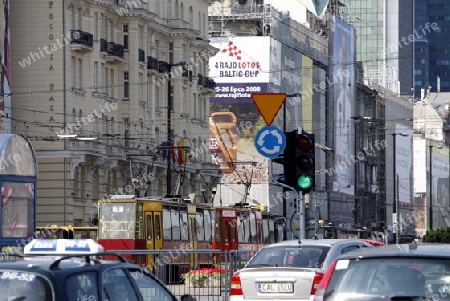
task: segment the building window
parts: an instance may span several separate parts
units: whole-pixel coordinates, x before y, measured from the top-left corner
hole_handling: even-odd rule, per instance
[[[77,61],[76,57],[72,57],[72,87],[76,88],[77,86]]]
[[[108,77],[107,73],[109,68],[105,67],[105,64],[102,64],[102,81],[103,79],[102,86],[102,93],[103,91],[106,95],[108,92],[107,87]]]
[[[128,49],[128,24],[123,24],[123,43],[124,49]]]
[[[78,7],[72,6],[71,9],[72,16],[71,21],[72,29],[75,30],[82,30],[82,11],[81,7]]]
[[[98,40],[99,36],[98,37],[99,31],[99,25],[98,12],[95,12],[94,15],[94,40]]]
[[[104,74],[103,74],[105,69],[105,65],[103,62],[101,65],[101,69],[99,71],[99,85],[98,90],[100,93],[104,91],[104,87],[103,89],[104,83]],[[101,86],[100,84],[101,82]]]
[[[104,22],[105,18],[103,13],[100,14],[99,25],[99,34],[101,35],[100,37],[101,39],[105,39],[106,38],[105,31],[105,27]]]
[[[186,88],[182,88],[182,93],[181,97],[182,101],[181,107],[182,105],[182,113],[189,113],[189,101],[188,97],[187,90]]]
[[[154,42],[155,47],[154,54],[155,52],[155,57],[158,58],[159,58],[160,50],[160,44],[159,40],[154,39],[156,40]]]
[[[109,27],[109,23],[107,17],[104,17],[103,21],[104,23],[103,30],[103,34],[104,40],[105,38],[108,42],[109,41],[108,39]]]
[[[111,20],[109,23],[109,37],[108,41],[113,42],[115,41],[114,34],[114,21]]]
[[[94,80],[94,91],[98,92],[98,82],[99,78],[98,69],[98,62],[96,62],[98,61],[94,62],[94,72],[93,76]]]
[[[197,54],[195,51],[193,54],[193,61],[191,67],[192,72],[195,77],[197,76],[197,70],[196,66],[198,62],[197,63],[198,57],[197,59]]]
[[[207,113],[207,103],[206,99],[203,99],[202,101],[203,105],[202,114],[201,116],[208,116]]]
[[[129,118],[123,118],[123,128],[124,142],[124,146],[129,146],[130,144],[130,125]]]
[[[138,26],[138,47],[139,49],[143,49],[143,38],[144,40],[143,33],[143,28],[142,26]]]
[[[153,86],[154,86],[152,78],[150,78],[148,79],[147,90],[147,110],[153,110],[154,108],[152,105],[152,101],[154,98],[154,94],[153,96],[154,90]]]
[[[79,8],[77,10],[77,27],[76,29],[82,30],[82,10],[83,9]]]
[[[124,72],[123,75],[123,100],[129,100],[129,72]]]
[[[139,80],[138,89],[138,101],[140,101],[140,102],[144,100],[143,97],[143,89],[145,82],[144,84],[143,74],[141,73],[139,73],[138,80]]]
[[[172,64],[173,64],[174,54],[174,50],[173,43],[169,43],[168,45],[169,55],[169,62],[167,63]]]
[[[167,15],[167,19],[170,19],[168,20],[172,19],[172,15],[171,10],[172,9],[171,0],[168,0],[167,2],[166,11]]]
[[[115,97],[115,82],[114,69],[110,69],[110,89],[109,96],[113,98]]]
[[[105,80],[104,85],[105,92],[108,96],[109,90],[109,72],[108,68],[105,68],[104,73],[105,71],[105,78],[104,76]]]
[[[197,98],[197,94],[194,93],[193,96],[193,118],[198,118],[198,107]]]
[[[189,14],[188,21],[190,28],[193,28],[194,21],[193,14],[193,10],[192,6],[190,7],[189,8]]]
[[[182,44],[182,48],[181,57],[182,55],[181,60],[184,61],[185,61],[186,45],[187,44]]]
[[[154,97],[155,103],[155,110],[159,110],[161,109],[160,106],[160,86],[158,85],[154,85],[155,91],[155,99]]]
[[[82,65],[83,67],[82,60],[80,59],[78,59],[78,88],[81,89],[82,89],[83,70]]]
[[[73,30],[74,30],[78,29],[76,27],[77,23],[76,25],[76,8],[77,7],[73,6],[71,8],[71,16],[72,14],[71,22],[72,24],[71,25]]]

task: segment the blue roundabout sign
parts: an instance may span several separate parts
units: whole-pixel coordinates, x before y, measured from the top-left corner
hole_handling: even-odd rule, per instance
[[[276,157],[281,154],[284,150],[286,145],[286,139],[285,135],[281,130],[276,127],[272,126],[265,126],[257,132],[254,140],[255,146],[258,152],[265,157],[272,158]]]

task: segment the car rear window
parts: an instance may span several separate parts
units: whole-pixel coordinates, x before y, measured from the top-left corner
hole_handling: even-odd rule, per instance
[[[320,268],[322,265],[330,248],[326,246],[282,246],[278,247],[274,247],[261,249],[248,263],[246,267],[270,266],[283,267],[297,267]]]
[[[387,300],[395,296],[421,297],[432,298],[426,300],[434,300],[434,296],[438,296],[440,300],[450,300],[450,262],[445,260],[414,258],[395,258],[391,259],[381,258],[375,259],[341,260],[337,262],[335,270],[326,289],[324,296],[324,300],[378,300],[381,295]]]
[[[39,301],[50,301],[54,300],[51,285],[46,279],[34,273],[14,270],[0,270],[0,300],[16,300]]]

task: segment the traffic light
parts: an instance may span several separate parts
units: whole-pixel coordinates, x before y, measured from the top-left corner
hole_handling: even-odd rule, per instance
[[[301,134],[296,131],[285,133],[286,137],[286,147],[284,153],[284,168],[286,184],[304,193],[308,193],[312,190],[314,190],[315,180],[315,142],[313,134],[309,134],[303,131]]]

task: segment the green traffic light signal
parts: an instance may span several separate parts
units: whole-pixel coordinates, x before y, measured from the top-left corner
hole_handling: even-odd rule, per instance
[[[313,182],[311,177],[303,174],[298,177],[298,185],[301,189],[306,190],[310,189],[312,186]]]
[[[297,135],[296,140],[297,147],[296,154],[296,162],[297,166],[296,170],[297,178],[297,187],[304,193],[308,193],[314,189],[315,165],[315,148],[314,135],[303,132]]]
[[[309,134],[303,131],[299,134],[296,130],[291,132],[285,132],[286,138],[286,147],[283,154],[283,163],[285,184],[303,193],[309,193],[314,190],[315,184],[315,145],[314,134]]]

